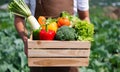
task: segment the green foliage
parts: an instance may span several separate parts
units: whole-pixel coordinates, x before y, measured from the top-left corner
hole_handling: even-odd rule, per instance
[[[120,25],[120,21],[116,20],[110,20],[109,18],[101,17],[95,17],[95,16],[91,18],[91,21],[94,25],[95,23],[95,30],[94,41],[92,43],[91,51],[90,62],[89,67],[85,68],[86,67],[82,68],[81,68],[83,72],[119,72],[120,70],[120,31],[119,29]]]
[[[116,6],[120,7],[119,1],[120,2],[119,0],[90,0],[90,6]]]
[[[23,51],[23,43],[22,41],[19,37],[14,27],[13,22],[14,22],[12,17],[12,20],[9,16],[8,12],[3,11],[3,13],[1,10],[0,15],[0,72],[29,72],[29,69],[27,65],[27,59]]]
[[[80,68],[81,71],[79,72],[120,72],[120,28],[120,20],[112,20],[108,18],[107,18],[99,13],[100,11],[100,10],[96,12],[97,11],[93,10],[90,15],[91,15],[91,21],[94,25],[95,29],[94,40],[92,43],[89,66],[88,67],[84,67]],[[23,43],[15,29],[13,23],[13,17],[12,20],[9,16],[8,12],[4,11],[0,11],[0,72],[29,72],[29,69],[27,65],[27,59],[23,51]]]
[[[4,5],[2,4],[7,3],[11,1],[12,0],[2,0],[1,2],[0,0],[0,5]]]

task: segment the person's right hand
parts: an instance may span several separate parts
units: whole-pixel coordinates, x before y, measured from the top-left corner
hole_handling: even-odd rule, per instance
[[[27,36],[23,36],[22,39],[24,43],[24,51],[27,57],[28,55],[28,37]]]

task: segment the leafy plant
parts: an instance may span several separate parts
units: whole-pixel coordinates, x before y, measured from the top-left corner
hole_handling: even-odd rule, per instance
[[[95,10],[93,10],[90,15],[91,15],[91,21],[94,25],[95,28],[94,41],[92,42],[89,66],[87,67],[81,67],[80,69],[81,71],[79,72],[120,72],[120,28],[119,30],[120,24],[120,20],[112,20],[103,16],[104,15],[99,15],[99,10],[95,15]],[[10,18],[8,12],[6,11],[1,11],[0,9],[0,72],[29,72],[29,68],[27,64],[27,59],[23,51],[23,43],[15,29],[13,25],[13,18],[14,17]],[[30,29],[29,25],[28,28],[29,29]],[[30,33],[29,30],[28,32]],[[93,11],[93,15],[92,13]],[[27,25],[29,24],[25,24]]]
[[[89,66],[86,68],[81,68],[83,72],[91,72],[92,69],[92,72],[119,72],[120,70],[120,44],[119,39],[120,41],[120,31],[119,29],[120,25],[120,21],[116,20],[112,20],[108,18],[103,17],[99,18],[101,17],[98,18],[94,16],[94,17],[91,18],[92,23],[95,24],[95,30],[94,41],[92,43],[91,51],[90,62]]]
[[[27,59],[23,51],[23,43],[21,39],[19,37],[13,25],[13,17],[12,19],[10,18],[8,13],[7,12],[3,13],[5,12],[0,12],[3,14],[1,15],[0,16],[0,72],[29,72],[29,68],[27,64]]]

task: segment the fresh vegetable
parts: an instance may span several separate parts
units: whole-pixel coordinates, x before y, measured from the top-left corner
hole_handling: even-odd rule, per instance
[[[48,18],[45,23],[45,24],[40,25],[42,26],[42,29],[46,29],[46,23],[47,25],[48,30],[52,30],[56,32],[58,28],[56,21],[56,19]]]
[[[40,41],[41,40],[53,40],[55,36],[56,32],[53,30],[49,30],[48,27],[49,22],[47,21],[45,25],[45,29],[42,29],[39,34]]]
[[[24,1],[25,0],[12,0],[8,7],[10,11],[16,15],[24,17],[26,17],[29,22],[31,25],[33,29],[33,30],[41,28],[40,27],[40,26],[38,22],[35,18],[36,17],[32,16],[30,9],[28,7]]]
[[[69,26],[70,24],[70,20],[68,18],[64,17],[59,17],[57,23],[58,23],[58,27],[60,27],[66,25],[64,26]]]
[[[61,11],[60,17],[64,17],[69,19],[71,16],[68,12],[64,11],[62,13]]]
[[[89,41],[93,41],[94,28],[93,24],[91,24],[86,21],[78,21],[75,25],[75,27],[74,27],[76,31],[77,36],[77,40],[82,40]]]
[[[76,16],[71,15],[67,12],[62,12],[61,15],[61,17],[65,17],[69,19],[71,24],[70,24],[69,28],[70,27],[74,28],[76,32],[77,40],[82,40],[89,41],[93,41],[94,28],[93,24],[88,23],[87,21],[83,21],[81,20]]]
[[[45,24],[46,20],[47,19],[43,16],[39,16],[38,21],[41,25],[44,24]]]
[[[70,23],[71,23],[69,27],[74,27],[77,22],[81,21],[77,16],[73,16],[71,15],[69,19],[70,19]]]
[[[53,22],[48,25],[48,30],[52,30],[56,32],[58,28],[57,23],[55,22]]]
[[[35,18],[35,17],[31,15],[31,17],[30,15],[27,19],[28,21],[31,25],[33,29],[33,30],[40,29],[40,26],[38,22]]]
[[[59,28],[56,33],[55,39],[58,40],[65,40],[66,41],[75,40],[76,36],[75,31],[76,30],[67,26],[63,26]]]
[[[45,29],[46,18],[43,16],[39,16],[38,21],[42,28],[43,29]]]
[[[46,23],[46,18],[43,16],[39,16],[38,21],[40,25],[42,25]]]
[[[40,40],[53,40],[55,36],[55,31],[51,30],[46,31],[45,29],[42,29],[39,34],[40,34],[39,37],[40,35]]]
[[[76,16],[70,15],[68,12],[64,11],[63,11],[60,16],[65,18],[69,19],[70,23],[69,27],[74,27],[76,23],[80,21],[80,19]]]
[[[33,40],[39,40],[39,35],[40,29],[35,29],[37,30],[33,30]]]

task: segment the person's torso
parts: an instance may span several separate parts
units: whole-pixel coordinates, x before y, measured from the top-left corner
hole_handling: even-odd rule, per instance
[[[66,11],[71,14],[75,13],[74,12],[73,10],[74,4],[73,0],[36,0],[36,6],[35,17],[38,18],[39,16],[52,17],[52,18],[59,17],[59,16],[62,11]]]

